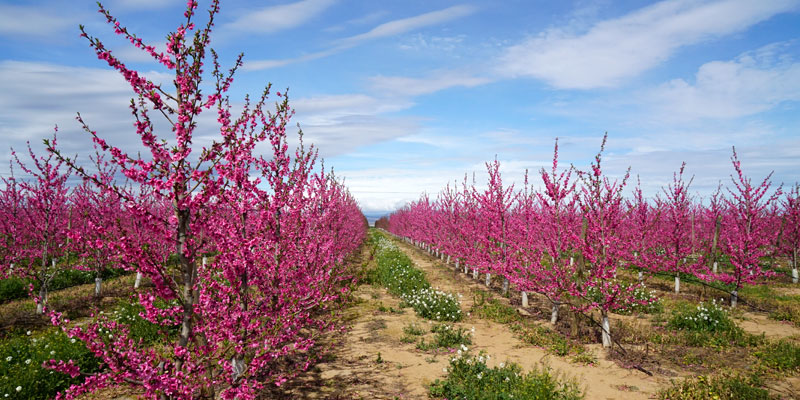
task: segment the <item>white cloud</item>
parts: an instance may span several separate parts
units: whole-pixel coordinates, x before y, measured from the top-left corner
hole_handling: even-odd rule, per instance
[[[323,29],[324,32],[329,32],[329,33],[342,31],[350,26],[362,25],[371,24],[376,22],[388,14],[388,11],[382,10],[367,14],[363,16],[351,19],[340,24],[328,27]]]
[[[778,14],[796,9],[800,2],[796,0],[772,0],[768,1],[734,0],[704,1],[684,0],[666,0],[630,13],[618,18],[599,22],[582,35],[557,28],[553,28],[508,49],[499,61],[498,70],[501,74],[512,77],[531,77],[542,80],[557,88],[582,89],[617,86],[668,59],[678,48],[738,32]]]
[[[309,61],[316,59],[323,58],[339,52],[343,49],[337,48],[306,54],[298,57],[283,59],[262,60],[246,61],[243,64],[243,69],[247,71],[254,71],[280,67],[292,64]]]
[[[459,18],[467,16],[478,10],[475,7],[467,5],[457,5],[445,9],[427,13],[412,17],[395,20],[379,25],[368,32],[341,39],[339,43],[345,46],[351,46],[364,41],[385,37],[392,36],[425,27],[438,24]]]
[[[311,20],[319,15],[335,3],[335,0],[303,0],[297,2],[281,5],[267,7],[259,9],[247,9],[240,17],[233,21],[224,25],[224,28],[232,30],[248,32],[249,33],[271,33],[296,27],[301,25]]]
[[[17,35],[24,36],[45,37],[50,36],[63,30],[77,27],[77,20],[74,15],[60,13],[56,13],[52,8],[48,9],[40,6],[21,6],[5,4],[0,4],[0,35]]]
[[[798,50],[797,42],[787,42],[770,45],[754,52],[748,52],[731,61],[715,61],[704,64],[697,71],[694,84],[681,79],[675,79],[662,85],[646,94],[646,100],[660,113],[674,119],[721,118],[736,118],[751,115],[771,109],[784,102],[791,101],[800,101],[800,62],[791,58],[792,52],[788,49]]]
[[[492,81],[488,78],[473,76],[469,74],[451,71],[441,71],[424,78],[415,78],[395,76],[377,76],[369,78],[370,85],[373,90],[380,93],[385,94],[405,96],[414,96],[433,93],[442,90],[454,87],[465,87],[469,88],[481,85]]]
[[[376,114],[400,111],[411,107],[413,103],[402,100],[383,100],[362,94],[348,94],[344,95],[322,95],[298,99],[292,101],[293,106],[299,114],[325,115],[342,116],[347,115]]]
[[[322,156],[329,157],[345,154],[367,145],[388,141],[406,135],[417,133],[420,128],[415,118],[401,117],[390,117],[378,115],[348,115],[325,121],[325,123],[303,122],[307,119],[300,115],[295,121],[299,121],[304,133],[304,142],[316,144]]]
[[[291,102],[297,113],[293,121],[299,122],[304,132],[304,140],[317,145],[323,155],[327,157],[347,153],[362,146],[389,140],[418,132],[420,126],[414,117],[391,117],[383,114],[404,110],[414,104],[406,100],[381,99],[361,94],[347,94],[345,95],[325,95],[298,99]]]
[[[0,116],[0,135],[4,140],[4,148],[24,149],[26,140],[38,145],[43,138],[51,137],[55,125],[59,127],[59,145],[66,154],[78,154],[83,161],[92,150],[90,138],[75,119],[79,111],[86,123],[111,145],[117,146],[133,154],[144,149],[139,138],[135,133],[129,107],[130,99],[136,96],[118,72],[110,69],[79,67],[32,62],[4,61],[0,64],[0,106],[4,111]],[[198,147],[206,143],[206,139],[215,118],[212,111],[201,114],[201,127],[197,134],[195,143]],[[152,118],[159,134],[168,139],[171,133],[160,115],[153,114]],[[167,82],[170,76],[160,73],[143,70],[141,74],[157,82]],[[0,163],[9,156],[4,153],[0,153]]]
[[[279,67],[300,62],[304,62],[329,56],[353,47],[365,41],[396,35],[429,26],[438,24],[469,15],[475,12],[477,8],[466,5],[458,5],[441,10],[423,14],[413,17],[395,20],[380,25],[367,32],[337,40],[335,46],[329,49],[300,56],[286,59],[258,60],[249,62],[244,65],[245,70],[258,70]]]

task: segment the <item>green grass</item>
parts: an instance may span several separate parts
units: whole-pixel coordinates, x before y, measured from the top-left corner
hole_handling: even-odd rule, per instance
[[[685,302],[678,302],[675,306],[670,317],[666,323],[666,328],[682,334],[669,340],[677,339],[680,343],[691,346],[704,347],[717,347],[721,348],[731,346],[751,347],[763,344],[765,340],[763,335],[759,336],[747,333],[736,324],[731,317],[729,311],[718,303],[701,303],[696,306]]]
[[[434,335],[433,340],[427,343],[424,339],[418,343],[417,348],[424,351],[445,348],[453,348],[453,349],[472,344],[472,337],[471,332],[466,329],[447,324],[439,324],[434,326],[431,330]]]
[[[374,273],[367,273],[368,280],[376,282],[387,288],[389,292],[401,298],[404,304],[411,306],[417,314],[424,318],[439,321],[459,321],[462,317],[459,300],[456,295],[437,290],[432,288],[426,278],[424,272],[414,267],[412,261],[393,242],[377,231],[371,231],[369,243],[373,247],[377,266]]]
[[[780,372],[791,372],[800,370],[800,346],[794,343],[784,340],[770,343],[762,347],[753,354],[760,360],[762,364],[771,369]]]
[[[555,400],[564,400],[583,399],[583,394],[575,382],[561,380],[554,376],[551,371],[545,368],[537,369],[524,373],[518,365],[511,363],[490,367],[486,363],[490,358],[483,353],[475,357],[467,353],[452,359],[447,370],[447,377],[443,380],[437,379],[430,387],[430,396],[434,398],[454,399],[489,400],[524,399]]]
[[[562,357],[572,355],[573,362],[589,364],[596,362],[596,356],[586,351],[584,347],[578,343],[567,340],[563,335],[546,327],[535,324],[522,318],[514,307],[505,304],[482,291],[478,290],[472,294],[475,300],[471,311],[473,315],[496,322],[509,325],[519,338],[528,344],[543,348],[551,353]]]
[[[767,400],[774,399],[767,390],[762,387],[763,383],[757,376],[728,375],[710,376],[701,375],[696,377],[673,383],[670,387],[661,390],[658,394],[658,398],[664,400]]]
[[[58,392],[83,381],[81,376],[73,378],[68,375],[42,367],[44,363],[53,360],[71,361],[80,368],[81,372],[88,373],[97,372],[100,366],[99,361],[86,347],[81,341],[69,338],[66,334],[59,330],[52,329],[45,332],[30,334],[26,332],[15,334],[0,341],[0,398],[21,399],[46,399],[53,398]]]

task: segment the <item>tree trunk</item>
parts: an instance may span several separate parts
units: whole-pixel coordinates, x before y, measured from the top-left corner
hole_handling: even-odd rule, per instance
[[[521,293],[522,301],[522,307],[525,308],[529,307],[529,305],[528,296],[526,291],[522,291]]]
[[[36,314],[39,315],[43,314],[44,310],[44,306],[46,305],[48,296],[47,285],[43,282],[41,288],[40,286],[39,295],[39,300],[37,304],[36,310]]]
[[[606,311],[602,311],[602,344],[604,348],[610,348],[612,343],[611,341],[610,328],[609,320]]]
[[[736,308],[738,301],[738,292],[735,290],[731,292],[730,302],[731,308]]]
[[[138,289],[141,283],[142,275],[143,274],[139,271],[137,271],[135,280],[134,284],[134,288],[137,289]]]
[[[675,278],[675,283],[674,290],[676,294],[679,293],[680,289],[680,279],[679,275],[676,275]]]
[[[491,273],[487,273],[485,277],[485,285],[486,287],[490,287],[491,285]]]
[[[559,311],[559,302],[557,301],[553,301],[552,303],[550,324],[554,325],[557,323]]]
[[[503,296],[506,296],[508,294],[509,286],[509,281],[506,277],[505,279],[504,277],[502,287],[502,292]]]
[[[473,267],[473,279],[476,280],[479,278],[479,273],[477,267]]]

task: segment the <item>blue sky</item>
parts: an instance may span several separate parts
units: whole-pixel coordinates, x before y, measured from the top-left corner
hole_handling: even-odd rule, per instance
[[[774,170],[773,182],[793,184],[800,173],[800,0],[644,1],[451,1],[447,0],[371,1],[319,0],[261,1],[223,1],[212,43],[228,66],[239,52],[245,52],[245,63],[234,84],[232,99],[243,99],[245,93],[259,94],[266,83],[288,89],[306,140],[317,144],[327,166],[334,166],[368,214],[386,212],[475,171],[481,180],[484,162],[499,158],[508,181],[520,182],[526,168],[535,171],[551,162],[554,138],[559,137],[562,163],[585,167],[597,151],[604,132],[610,133],[605,162],[611,175],[621,176],[627,168],[640,177],[646,193],[656,194],[684,160],[695,179],[692,188],[700,197],[708,194],[721,181],[729,183],[731,146],[736,145],[746,173],[758,180]],[[89,142],[73,118],[78,111],[112,144],[137,146],[127,106],[131,94],[120,77],[98,60],[79,34],[78,24],[84,24],[89,33],[102,39],[119,57],[156,81],[166,81],[165,71],[114,36],[92,1],[0,1],[0,133],[8,145],[20,149],[28,139],[38,148],[57,123],[62,147],[80,155],[89,153]],[[163,48],[163,37],[181,21],[184,0],[111,0],[104,3],[130,31]],[[6,166],[10,151],[0,149],[0,161]]]

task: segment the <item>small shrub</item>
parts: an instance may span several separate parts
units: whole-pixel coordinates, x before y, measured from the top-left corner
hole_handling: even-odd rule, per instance
[[[542,326],[534,325],[525,326],[520,325],[511,328],[518,332],[523,341],[532,345],[544,348],[553,354],[560,356],[566,356],[570,354],[578,354],[583,350],[581,345],[569,341],[559,333]]]
[[[674,330],[681,330],[697,332],[725,332],[733,330],[737,328],[734,322],[729,316],[728,312],[722,307],[718,305],[715,300],[708,306],[702,302],[694,308],[683,306],[678,308],[666,326]]]
[[[552,375],[548,369],[537,369],[524,374],[518,365],[512,363],[504,364],[491,368],[485,365],[489,358],[482,353],[478,356],[473,356],[467,353],[462,353],[452,359],[447,370],[447,377],[443,380],[437,379],[430,387],[430,396],[435,398],[488,400],[503,399],[520,399],[563,400],[582,399],[583,395],[576,383],[569,381],[561,381]]]
[[[9,278],[0,280],[0,302],[4,302],[21,298],[24,298],[28,296],[28,287],[29,281],[23,279],[18,277],[9,277]]]
[[[763,384],[757,376],[726,375],[718,376],[702,376],[686,379],[658,392],[659,399],[666,400],[705,400],[709,399],[730,400],[769,400],[775,398],[770,396],[767,390],[762,388]]]
[[[437,321],[459,321],[463,317],[458,299],[454,294],[428,288],[430,289],[423,289],[403,295],[403,300],[411,306],[421,317]]]
[[[764,342],[764,337],[749,334],[736,325],[726,310],[713,300],[709,306],[702,302],[694,308],[684,303],[678,306],[667,323],[667,328],[682,332],[682,340],[684,344],[692,346],[704,346],[723,347],[731,345],[742,346],[756,346]]]
[[[401,343],[405,343],[408,344],[416,342],[417,338],[416,336],[406,334],[400,338]]]
[[[403,331],[406,334],[412,336],[420,336],[424,334],[425,333],[424,329],[416,324],[413,323],[408,325],[404,326]]]
[[[417,348],[421,350],[430,350],[442,348],[458,348],[459,346],[472,344],[471,332],[463,328],[457,327],[447,324],[441,324],[433,327],[431,331],[435,334],[432,342],[428,343],[423,340],[418,344]]]

